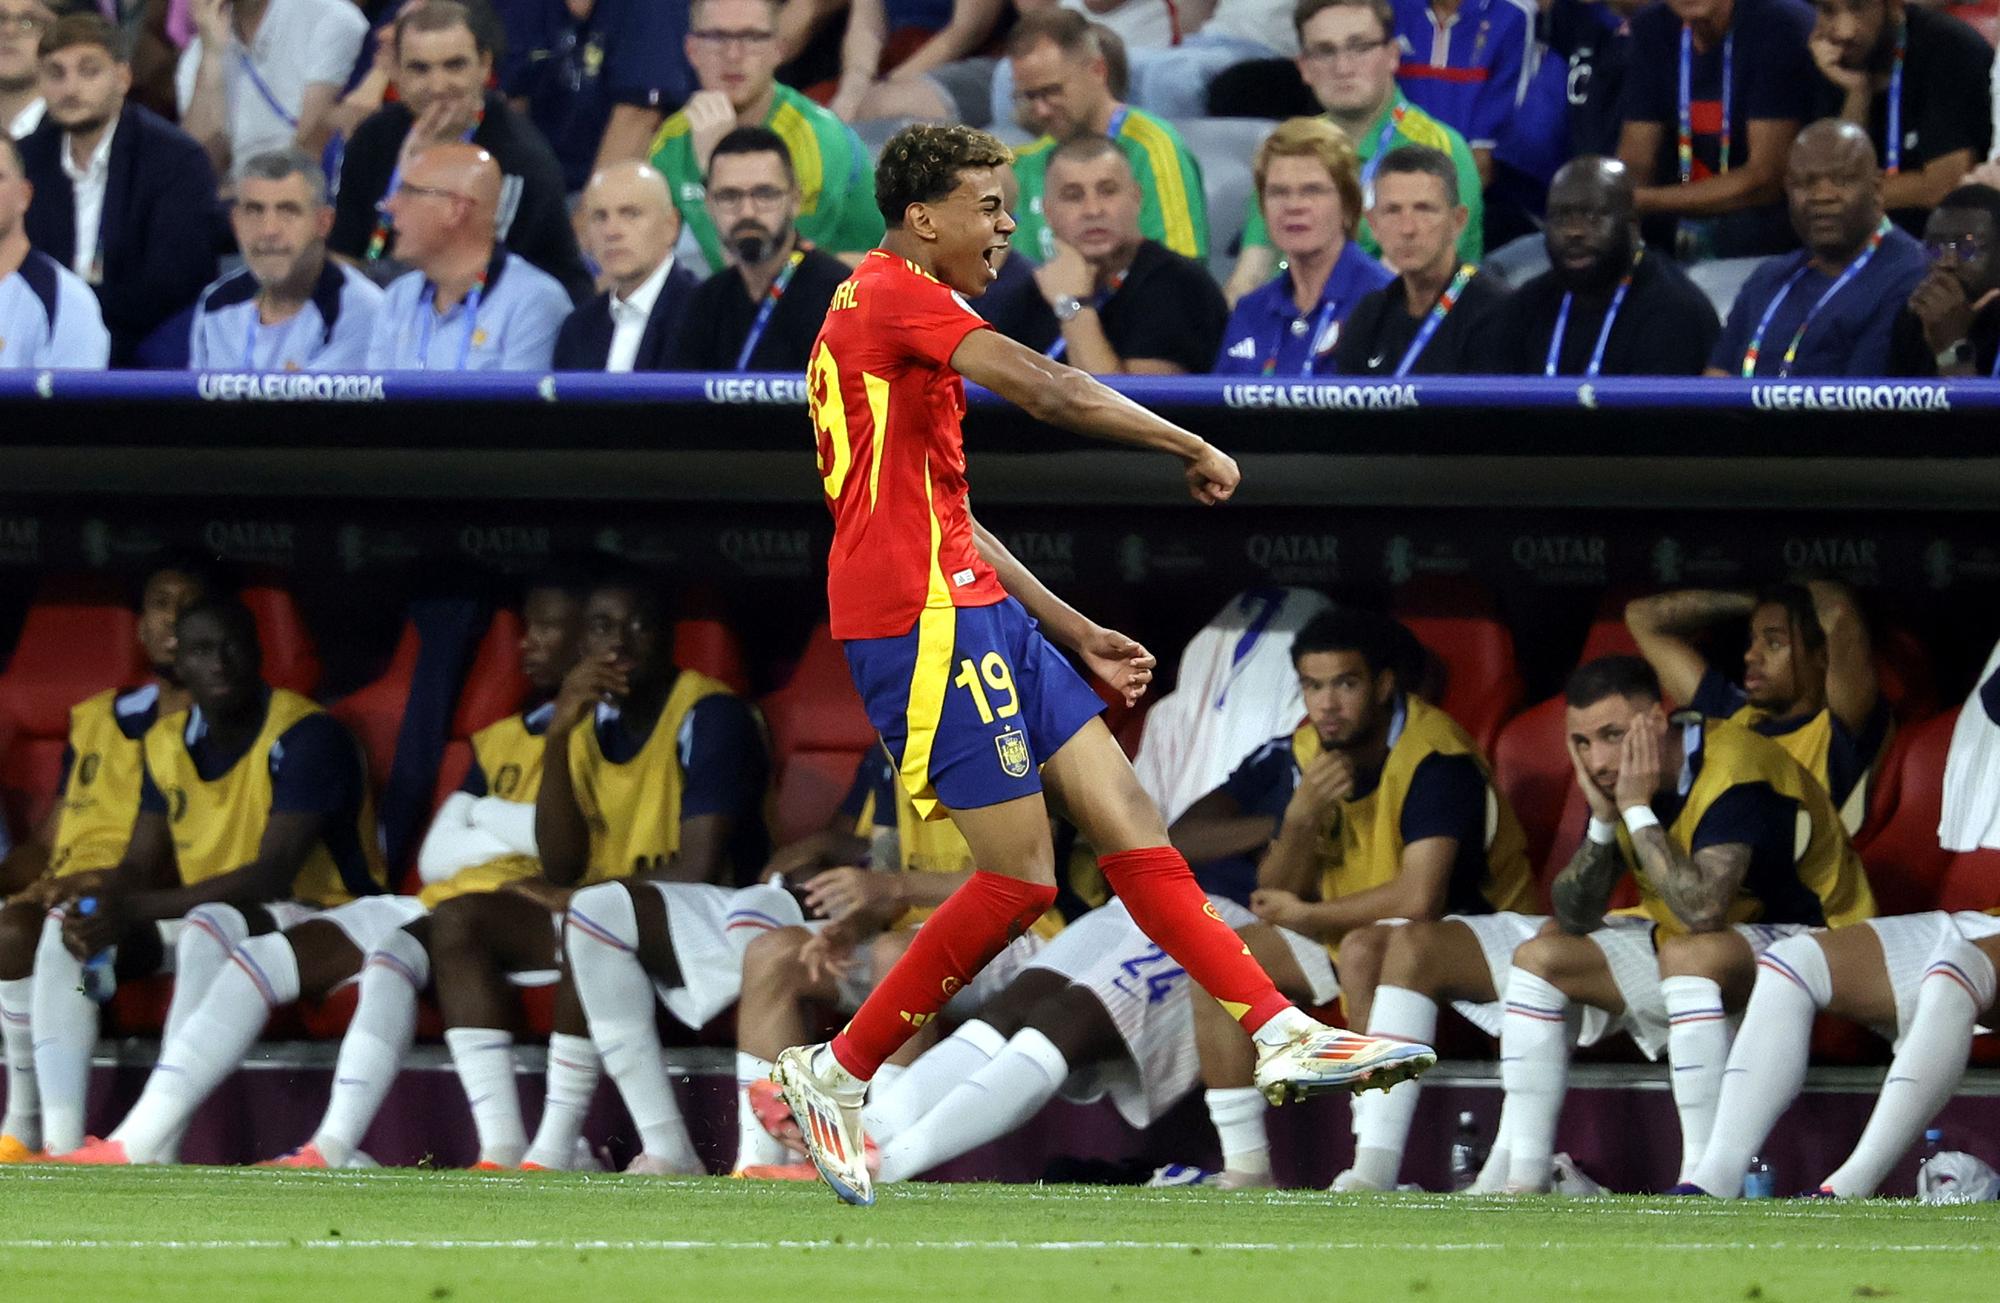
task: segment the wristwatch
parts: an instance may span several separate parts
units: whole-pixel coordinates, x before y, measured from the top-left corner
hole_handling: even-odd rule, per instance
[[[1935,354],[1935,362],[1940,369],[1970,363],[1974,356],[1972,346],[1968,340],[1962,339]]]
[[[1066,324],[1076,317],[1086,305],[1079,298],[1072,296],[1064,296],[1057,299],[1052,306],[1052,312],[1058,322]]]

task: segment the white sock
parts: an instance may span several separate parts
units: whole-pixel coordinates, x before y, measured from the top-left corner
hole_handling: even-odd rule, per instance
[[[605,1072],[613,1078],[648,1155],[684,1172],[702,1169],[667,1076],[655,1020],[656,989],[637,957],[638,933],[632,898],[622,884],[607,883],[579,890],[571,899],[564,939],[572,976]]]
[[[1550,1186],[1556,1129],[1566,1088],[1570,1035],[1571,1003],[1567,995],[1538,976],[1514,966],[1506,983],[1500,1052],[1502,1080],[1510,1114],[1508,1189],[1526,1192],[1546,1191]]]
[[[879,1093],[886,1093],[908,1070],[908,1065],[885,1063],[877,1071],[869,1083],[871,1097]]]
[[[340,1046],[328,1108],[313,1141],[330,1164],[340,1166],[352,1156],[379,1111],[414,1041],[420,992],[430,983],[430,962],[424,945],[410,933],[399,928],[377,945],[361,971],[357,1009]]]
[[[1671,1088],[1681,1126],[1683,1154],[1678,1182],[1689,1181],[1713,1130],[1723,1074],[1728,1062],[1732,1027],[1722,1003],[1720,984],[1706,977],[1679,975],[1661,979],[1662,1000],[1669,1019],[1668,1054]]]
[[[1269,1145],[1264,1116],[1268,1106],[1262,1094],[1254,1087],[1208,1089],[1203,1096],[1210,1118],[1220,1140],[1224,1170],[1251,1176],[1269,1176],[1271,1169]]]
[[[863,1112],[864,1131],[881,1145],[912,1126],[955,1089],[999,1055],[1008,1042],[993,1026],[976,1018],[963,1024],[956,1032],[924,1053],[888,1090],[872,1091]]]
[[[80,1147],[85,1137],[84,1121],[91,1056],[98,1033],[99,1006],[83,992],[83,966],[62,943],[60,911],[50,911],[37,946],[31,1014],[34,1039],[35,1072],[41,1096],[43,1139],[48,1153],[63,1154]]]
[[[228,964],[234,949],[250,937],[249,926],[238,909],[225,904],[204,904],[185,914],[175,950],[173,987],[162,1036],[162,1045],[173,1040],[206,994],[211,984]]]
[[[1955,935],[1934,953],[1919,990],[1916,1007],[1864,1132],[1853,1153],[1824,1184],[1841,1197],[1872,1197],[1894,1164],[1901,1160],[1924,1127],[1952,1096],[1965,1072],[1975,1021],[1994,1002],[1996,983],[1995,965],[1975,946]]]
[[[739,1132],[733,1170],[739,1172],[748,1166],[784,1164],[792,1161],[792,1153],[768,1133],[758,1121],[749,1103],[749,1088],[758,1081],[769,1078],[774,1067],[773,1062],[739,1050],[735,1055]]]
[[[585,1119],[602,1073],[598,1053],[590,1038],[555,1032],[548,1047],[544,1107],[533,1142],[523,1160],[554,1171],[572,1168]]]
[[[1507,1106],[1504,1102],[1493,1142],[1485,1163],[1467,1193],[1476,1194],[1496,1194],[1504,1192],[1511,1173],[1511,1152],[1508,1139],[1510,1127]]]
[[[1358,1179],[1379,1189],[1392,1189],[1396,1184],[1422,1087],[1415,1080],[1399,1083],[1384,1095],[1353,1095],[1356,1152],[1351,1170]],[[1367,1027],[1368,1034],[1428,1045],[1435,1041],[1439,1007],[1431,998],[1406,988],[1384,985],[1377,988]]]
[[[0,1038],[4,1038],[7,1087],[7,1096],[4,1120],[0,1120],[0,1134],[13,1137],[31,1150],[39,1150],[41,1146],[41,1121],[40,1098],[35,1071],[32,1021],[33,975],[25,978],[0,982]]]
[[[725,922],[725,933],[739,965],[749,945],[760,936],[785,927],[803,926],[805,920],[801,906],[791,892],[773,885],[761,884],[737,890],[729,899]]]
[[[479,1160],[507,1168],[518,1167],[528,1145],[516,1077],[513,1037],[510,1032],[498,1029],[460,1027],[445,1029],[444,1038],[472,1112],[479,1143]]]
[[[1781,940],[1760,957],[1755,985],[1739,1032],[1729,1054],[1714,1107],[1713,1126],[1699,1160],[1680,1178],[1719,1198],[1738,1198],[1749,1162],[1767,1140],[1775,1123],[1798,1095],[1805,1080],[1814,1018],[1832,999],[1832,980],[1822,947],[1808,935]]]
[[[1321,1031],[1323,1026],[1295,1006],[1287,1006],[1274,1015],[1251,1036],[1260,1054],[1279,1048],[1302,1036]]]
[[[185,1017],[180,1034],[165,1044],[138,1102],[110,1138],[123,1143],[130,1161],[144,1163],[175,1161],[179,1138],[204,1100],[235,1070],[266,1024],[272,1010],[298,1000],[300,992],[296,955],[282,933],[246,939],[232,954],[232,961],[210,984],[206,997]]]
[[[997,1057],[953,1090],[917,1123],[881,1148],[880,1182],[906,1181],[970,1150],[1010,1133],[1033,1118],[1055,1095],[1072,1068],[1042,1032],[1029,1027],[1016,1034]]]

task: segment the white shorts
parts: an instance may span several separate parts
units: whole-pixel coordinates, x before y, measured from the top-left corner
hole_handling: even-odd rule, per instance
[[[1287,946],[1306,981],[1308,1004],[1313,1007],[1329,1004],[1339,996],[1340,988],[1336,972],[1326,946],[1320,942],[1288,929],[1280,927],[1274,929]],[[1234,901],[1218,896],[1210,896],[1223,921],[1235,930],[1262,923],[1252,912]]]
[[[284,904],[303,911],[300,917],[288,920],[281,916],[281,906],[267,906],[283,931],[306,921],[323,921],[336,925],[364,956],[397,930],[429,912],[415,896],[373,895],[359,898],[339,906],[317,911],[288,902]]]
[[[1930,966],[1937,948],[1946,941],[1960,939],[1973,942],[2000,934],[2000,918],[1971,910],[1954,913],[1934,912],[1869,919],[1865,925],[1874,930],[1882,947],[1886,973],[1894,998],[1897,1021],[1895,1028],[1879,1027],[1871,1029],[1898,1046],[1911,1025],[1922,980]]]
[[[697,1031],[736,1001],[740,993],[742,961],[728,939],[727,922],[735,889],[715,885],[652,882],[647,884],[658,892],[665,904],[669,936],[683,984],[674,987],[655,981],[658,998],[677,1021]]]
[[[1114,900],[1072,922],[1028,967],[1050,971],[1089,991],[1105,1009],[1125,1044],[1126,1055],[1076,1068],[1061,1088],[1063,1097],[1086,1104],[1108,1095],[1124,1120],[1137,1130],[1148,1127],[1194,1087],[1200,1073],[1190,1001],[1190,982],[1184,970],[1135,924],[1122,901]]]
[[[961,1021],[974,1017],[978,1010],[1012,983],[1052,942],[1037,933],[1029,932],[1018,937],[1006,947],[945,1005],[945,1012],[953,1019]],[[850,1014],[858,1010],[886,974],[886,970],[877,972],[872,944],[865,943],[855,951],[854,961],[837,979],[838,997],[835,1005],[840,1012]],[[810,920],[803,925],[814,933],[827,925],[825,920]]]
[[[1580,1044],[1589,1045],[1613,1031],[1624,1030],[1649,1058],[1657,1060],[1667,1044],[1669,1024],[1662,994],[1652,919],[1635,917],[1608,919],[1608,925],[1589,935],[1603,953],[1626,1010],[1615,1017],[1585,1006]],[[1813,931],[1804,924],[1750,924],[1733,925],[1736,932],[1746,941],[1754,958],[1779,940]]]
[[[1473,933],[1490,972],[1496,999],[1489,1002],[1454,1001],[1454,1009],[1490,1036],[1499,1037],[1502,1023],[1502,1001],[1515,950],[1538,934],[1547,921],[1547,917],[1508,912],[1476,915],[1448,915],[1441,921],[1460,924]]]

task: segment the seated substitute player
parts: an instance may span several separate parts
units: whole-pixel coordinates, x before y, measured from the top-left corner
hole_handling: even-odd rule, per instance
[[[1668,696],[1710,717],[1730,719],[1774,739],[1827,789],[1851,833],[1865,814],[1868,776],[1882,754],[1891,723],[1888,705],[1881,697],[1867,627],[1848,588],[1830,581],[1773,585],[1757,594],[1696,590],[1671,591],[1629,603],[1625,621]],[[1749,627],[1742,687],[1732,684],[1705,657],[1692,638],[1701,627],[1724,619],[1748,617]]]
[[[724,684],[673,664],[664,604],[646,578],[632,575],[595,585],[585,608],[582,658],[565,680],[548,727],[534,823],[543,876],[520,880],[499,891],[457,897],[437,909],[430,934],[432,968],[447,1044],[474,1114],[481,1168],[512,1168],[529,1150],[515,1082],[514,1031],[518,1007],[508,978],[560,969],[562,938],[558,928],[573,888],[625,877],[735,885],[765,860],[759,811],[766,784],[763,746],[750,710]],[[600,1071],[600,1059],[575,988],[565,980],[558,992],[550,1060],[549,1101],[534,1147],[538,1166],[567,1161]],[[661,1105],[672,1112],[651,1125],[686,1138],[670,1092]],[[677,1170],[692,1170],[691,1151],[674,1155]]]
[[[1371,1035],[1430,1037],[1445,1002],[1490,1035],[1516,1036],[1513,1023],[1535,1021],[1533,1010],[1554,1011],[1551,1038],[1526,1090],[1555,1093],[1540,1104],[1539,1154],[1524,1163],[1509,1154],[1515,1106],[1510,1101],[1477,1191],[1498,1192],[1516,1171],[1530,1189],[1547,1186],[1567,1038],[1588,1046],[1623,1028],[1653,1057],[1664,1042],[1675,1068],[1673,1084],[1685,1131],[1705,1136],[1726,1046],[1727,1028],[1713,1011],[1742,1005],[1753,950],[1805,925],[1855,921],[1872,913],[1872,897],[1825,792],[1767,740],[1727,720],[1677,727],[1681,744],[1654,816],[1672,826],[1666,839],[1652,838],[1645,860],[1636,859],[1630,834],[1618,831],[1612,793],[1630,788],[1634,823],[1646,826],[1645,795],[1660,788],[1644,755],[1627,775],[1622,751],[1635,719],[1658,740],[1663,733],[1658,680],[1638,657],[1618,656],[1589,661],[1574,672],[1565,688],[1567,742],[1578,784],[1598,821],[1558,882],[1556,919],[1506,912],[1406,924],[1390,931],[1367,1021]],[[1356,1165],[1344,1182],[1394,1183],[1417,1105],[1417,1090],[1406,1086],[1371,1104],[1358,1122]],[[1545,965],[1545,947],[1565,949],[1562,961],[1591,976],[1580,1017],[1568,1014],[1569,997],[1524,1001],[1518,1020],[1509,984],[1520,956]],[[1642,916],[1604,918],[1603,899],[1627,871],[1641,878]],[[1802,812],[1810,835],[1801,849],[1795,840]],[[1688,908],[1703,927],[1690,927],[1678,910]],[[1564,944],[1589,938],[1592,950]],[[1759,925],[1723,928],[1722,920]]]
[[[1534,894],[1523,832],[1472,739],[1444,712],[1403,689],[1397,648],[1415,639],[1387,616],[1337,607],[1316,617],[1297,634],[1291,650],[1308,716],[1293,734],[1273,740],[1246,759],[1224,786],[1200,800],[1173,825],[1174,843],[1196,859],[1262,853],[1251,908],[1260,921],[1238,931],[1283,994],[1313,1005],[1324,1004],[1348,986],[1348,1014],[1363,1025],[1387,934],[1370,926],[1388,920],[1424,920],[1527,908]],[[1272,1183],[1263,1098],[1252,1084],[1252,1046],[1217,1003],[1196,991],[1193,1001],[1209,1115],[1222,1141],[1224,1168],[1216,1183],[1229,1189]],[[1394,1188],[1394,1171],[1358,1174],[1350,1188]],[[1355,1121],[1385,1102],[1355,1098]]]
[[[821,478],[836,522],[828,585],[832,633],[843,642],[865,706],[920,814],[952,817],[980,868],[931,916],[898,962],[831,1044],[787,1048],[772,1074],[809,1141],[813,1162],[843,1200],[873,1202],[858,1117],[868,1082],[887,1058],[1055,900],[1054,849],[1042,789],[1045,781],[1099,857],[1099,866],[1138,924],[1251,1031],[1260,1049],[1257,1083],[1276,1099],[1365,1083],[1382,1087],[1435,1063],[1429,1048],[1372,1041],[1326,1028],[1291,1006],[1212,911],[1111,733],[1097,717],[1104,706],[1047,639],[1068,645],[1130,702],[1150,681],[1153,658],[1130,639],[1090,622],[1042,586],[969,512],[964,474],[962,380],[969,379],[1050,424],[1177,456],[1196,500],[1213,505],[1233,493],[1239,472],[1220,451],[1093,380],[989,329],[964,300],[983,292],[1015,226],[1001,199],[1007,148],[976,129],[917,125],[898,132],[884,147],[876,190],[889,234],[836,293],[807,372]]]
[[[209,598],[183,612],[177,626],[176,667],[194,705],[158,720],[145,734],[143,792],[129,847],[118,867],[87,896],[65,908],[62,929],[45,931],[37,956],[34,1007],[37,1064],[50,1154],[81,1162],[170,1161],[191,1106],[233,1070],[272,1007],[307,991],[324,992],[353,972],[376,939],[407,916],[383,891],[384,871],[360,750],[344,729],[305,697],[263,684],[256,627],[250,613],[235,600]],[[172,959],[175,982],[161,1053],[133,1119],[148,1126],[77,1146],[97,1011],[85,985],[84,962],[113,949],[112,971],[133,976],[160,967],[157,922],[181,919]],[[254,1006],[249,1032],[228,1037],[217,1015],[232,1000]],[[153,1127],[151,1118],[175,1112],[177,1120]]]
[[[419,851],[420,902],[431,911],[458,897],[496,890],[540,873],[534,837],[534,799],[540,785],[545,733],[554,709],[551,699],[578,658],[585,590],[566,578],[552,576],[527,588],[521,605],[520,667],[532,694],[525,708],[478,731],[472,738],[473,763],[462,786],[440,805]],[[414,1041],[420,994],[431,986],[430,918],[424,916],[389,934],[371,951],[360,975],[358,1003],[338,1053],[327,1111],[308,1142],[268,1165],[307,1168],[366,1166],[373,1162],[358,1150]]]
[[[184,710],[191,700],[175,669],[176,623],[181,612],[205,596],[210,585],[204,568],[190,562],[175,562],[155,570],[145,581],[140,600],[136,636],[152,672],[148,682],[131,690],[106,690],[73,707],[55,802],[46,818],[0,862],[0,887],[10,894],[0,913],[0,1031],[4,1032],[7,1079],[6,1114],[0,1125],[0,1162],[26,1161],[42,1152],[40,1096],[35,1070],[32,1013],[34,960],[39,940],[51,909],[92,892],[125,853],[138,812],[143,769],[141,745],[145,732],[162,715]],[[80,1135],[81,1117],[71,1122]]]

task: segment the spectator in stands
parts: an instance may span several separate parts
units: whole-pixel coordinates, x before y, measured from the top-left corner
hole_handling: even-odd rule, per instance
[[[1107,136],[1116,140],[1137,180],[1142,201],[1138,222],[1145,237],[1186,258],[1201,258],[1207,255],[1208,225],[1201,168],[1172,126],[1144,111],[1120,102],[1110,91],[1105,57],[1088,19],[1071,9],[1057,8],[1020,19],[1008,37],[1007,52],[1022,126],[1042,134],[1036,141],[1017,150],[1013,167],[1021,192],[1013,244],[1030,258],[1045,264],[1056,256],[1053,233],[1045,219],[1046,173],[1052,151],[1060,144],[1086,136]]]
[[[54,22],[54,14],[39,0],[5,0],[0,3],[0,132],[19,140],[40,125],[47,107],[40,89],[38,46],[43,32]]]
[[[1489,327],[1493,314],[1505,307],[1507,291],[1473,264],[1459,261],[1456,245],[1469,214],[1458,193],[1456,171],[1448,155],[1420,146],[1405,146],[1386,153],[1377,172],[1370,221],[1390,266],[1402,269],[1393,282],[1364,296],[1349,315],[1335,347],[1335,368],[1347,375],[1467,374],[1485,369],[1484,357],[1494,344]]]
[[[1884,201],[1892,219],[1914,234],[1921,234],[1927,213],[1985,157],[1991,140],[1988,87],[1995,53],[1986,39],[1950,13],[1904,0],[1815,0],[1816,21],[1809,47],[1822,79],[1812,110],[1813,117],[1836,116],[1864,127],[1874,144],[1885,175]]]
[[[797,225],[800,196],[792,161],[781,136],[766,127],[749,127],[732,130],[714,147],[707,178],[706,200],[711,221],[726,239],[732,262],[701,284],[688,308],[688,320],[703,324],[701,329],[683,331],[674,355],[674,369],[704,371],[781,371],[801,373],[835,290],[850,272],[840,259],[803,245]]]
[[[203,146],[218,176],[229,176],[235,163],[292,145],[317,158],[331,137],[329,114],[342,92],[368,30],[367,21],[350,0],[192,0],[189,6],[196,34],[181,54],[175,80],[180,123]]]
[[[1397,80],[1411,102],[1462,135],[1470,146],[1483,183],[1491,177],[1493,149],[1509,126],[1528,80],[1534,32],[1531,15],[1509,0],[1391,0],[1395,7],[1395,36],[1408,53],[1401,61]]]
[[[1678,0],[1649,8],[1632,19],[1631,49],[1623,90],[1624,125],[1617,153],[1635,177],[1637,211],[1647,222],[1648,241],[1685,259],[1738,259],[1778,253],[1794,246],[1781,201],[1788,151],[1802,124],[1810,121],[1817,78],[1806,46],[1813,15],[1805,0]]]
[[[1931,267],[1898,315],[1892,337],[1889,371],[1900,376],[1991,376],[2000,371],[2000,191],[1985,185],[1967,185],[1950,192],[1931,213],[1925,228],[1925,246]]]
[[[897,84],[911,82],[982,49],[1008,10],[1006,0],[849,0],[839,80],[828,105],[835,115],[848,122],[898,115],[903,98]]]
[[[682,331],[687,311],[700,280],[673,256],[681,225],[663,177],[644,161],[613,164],[592,178],[581,199],[586,244],[609,282],[609,288],[573,311],[563,324],[553,352],[555,369],[621,372],[664,370]]]
[[[1524,833],[1470,737],[1442,711],[1411,694],[1397,666],[1411,637],[1396,621],[1368,612],[1337,607],[1316,617],[1299,632],[1290,649],[1306,705],[1307,721],[1252,753],[1222,787],[1198,800],[1172,827],[1173,842],[1195,860],[1262,854],[1250,907],[1263,922],[1238,930],[1280,989],[1303,1004],[1322,1004],[1348,988],[1350,1019],[1365,1023],[1369,1009],[1354,997],[1372,992],[1385,935],[1372,927],[1386,919],[1433,920],[1453,911],[1474,914],[1530,908],[1534,892]],[[1197,994],[1194,1015],[1210,1114],[1223,1143],[1225,1188],[1272,1184],[1263,1098],[1253,1087],[1249,1040],[1213,1000]],[[1377,1172],[1358,1162],[1337,1189],[1394,1189],[1395,1164]]]
[[[540,134],[495,91],[484,90],[493,68],[491,38],[459,0],[424,0],[395,20],[398,101],[385,106],[357,127],[344,155],[329,248],[346,258],[375,266],[393,257],[407,261],[386,208],[417,154],[438,143],[468,142],[490,154],[503,174],[496,231],[506,247],[563,284],[575,300],[587,296],[592,286],[568,215],[561,167]],[[374,279],[384,279],[401,268],[389,262]]]
[[[111,346],[96,296],[79,276],[29,244],[25,221],[33,195],[18,148],[12,138],[0,134],[0,370],[19,368],[104,369]]]
[[[1177,11],[1164,0],[1013,0],[1020,19],[1049,14],[1060,7],[1078,13],[1089,21],[1109,66],[1108,84],[1115,98],[1124,99],[1130,91],[1129,51],[1167,49],[1179,40]],[[968,125],[1000,127],[1015,119],[1019,105],[1011,60],[1005,57],[993,60],[988,80],[990,103],[978,112],[963,115]],[[970,87],[962,89],[951,80],[949,68],[933,80],[951,85],[950,98],[963,110]]]
[[[1354,237],[1363,202],[1363,188],[1354,145],[1338,127],[1322,119],[1296,118],[1280,125],[1260,146],[1253,168],[1259,210],[1287,267],[1276,278],[1240,298],[1229,318],[1214,373],[1232,375],[1312,375],[1322,366],[1330,373],[1342,323],[1364,296],[1390,283],[1393,275],[1365,252]],[[1344,5],[1342,10],[1367,16],[1366,11]]]
[[[246,267],[210,285],[197,303],[189,351],[191,369],[238,369],[248,371],[332,371],[362,368],[383,307],[383,292],[354,268],[328,257],[325,240],[334,219],[323,175],[315,160],[293,147],[248,157],[239,169],[230,220]]]
[[[652,146],[652,164],[665,176],[683,221],[694,234],[712,273],[724,270],[731,260],[706,202],[705,181],[717,145],[733,131],[754,126],[775,131],[783,140],[799,187],[797,224],[800,238],[827,253],[859,253],[873,247],[886,229],[874,204],[873,162],[851,127],[797,91],[775,81],[777,0],[695,0],[686,50],[701,85],[683,110],[668,119]]]
[[[125,99],[132,75],[118,33],[95,14],[72,14],[50,26],[41,41],[41,77],[49,111],[40,127],[19,143],[36,199],[27,216],[28,237],[34,246],[78,273],[96,290],[111,337],[112,365],[184,364],[185,315],[215,272],[215,182],[206,156],[191,138],[153,113]]]
[[[507,51],[500,70],[502,89],[525,110],[561,162],[568,191],[579,192],[595,172],[618,162],[644,160],[665,116],[685,103],[695,86],[683,47],[687,36],[687,7],[648,0],[504,0],[496,6],[507,29]]]
[[[1294,26],[1294,0],[1217,0],[1205,21],[1171,47],[1131,50],[1132,99],[1144,109],[1168,118],[1194,118],[1206,114],[1209,84],[1222,72],[1241,62],[1298,55],[1301,40]]]
[[[1784,583],[1757,593],[1693,590],[1673,591],[1634,601],[1626,607],[1626,623],[1669,697],[1709,716],[1737,722],[1776,741],[1830,793],[1850,832],[1858,828],[1866,803],[1866,779],[1880,758],[1891,722],[1887,703],[1881,698],[1868,631],[1850,590],[1832,581],[1814,580],[1808,584]],[[1696,642],[1702,629],[1733,618],[1748,620],[1749,638],[1740,688],[1708,661]]]
[[[178,615],[206,596],[207,581],[194,564],[159,567],[147,578],[141,593],[136,636],[151,672],[147,683],[129,690],[109,689],[73,706],[55,801],[43,821],[0,862],[0,887],[8,896],[0,915],[0,1032],[4,1033],[7,1080],[6,1114],[0,1122],[0,1164],[27,1161],[42,1153],[42,1118],[34,1050],[32,976],[37,948],[45,928],[59,931],[60,922],[48,922],[48,911],[94,892],[124,855],[138,814],[143,777],[142,738],[157,718],[185,710],[192,700],[174,668]],[[81,1115],[60,1122],[81,1136]],[[89,1007],[93,1019],[85,1045],[95,1041],[94,1004]]]
[[[1871,143],[1861,127],[1843,121],[1821,120],[1800,133],[1792,147],[1785,183],[1793,224],[1806,248],[1766,260],[1750,277],[1732,307],[1711,359],[1708,374],[1756,376],[1879,376],[1886,373],[1895,314],[1882,306],[1906,302],[1928,270],[1921,244],[1886,219],[1882,203],[1883,181]]]
[[[163,941],[174,944],[175,997],[169,1009],[160,1077],[207,1069],[194,1010],[252,932],[266,933],[383,889],[384,872],[360,752],[347,732],[305,697],[264,684],[255,622],[240,602],[210,597],[180,613],[174,663],[194,708],[162,716],[144,735],[140,810],[120,862],[82,897],[61,909],[62,925],[45,929],[36,953],[33,1023],[46,1148],[52,1156],[70,1155],[82,1146],[85,1090],[97,1023],[96,999],[114,979],[150,974],[161,967]],[[160,1162],[179,1144],[176,1135],[131,1158]],[[78,1158],[117,1157],[99,1141]],[[115,945],[111,966],[83,966]],[[267,966],[263,976],[278,982],[298,975]]]
[[[1209,368],[1217,352],[1229,311],[1203,265],[1143,236],[1140,223],[1142,193],[1124,151],[1107,136],[1084,135],[1054,148],[1047,161],[1045,211],[1055,252],[1034,274],[1045,308],[1039,328],[1029,330],[1028,344],[1094,374],[1201,374]]]
[[[1549,191],[1544,235],[1549,269],[1518,288],[1494,325],[1488,361],[1497,372],[1522,375],[1699,375],[1704,369],[1722,327],[1708,298],[1669,257],[1644,250],[1635,216],[1631,172],[1615,159],[1587,155],[1573,160],[1557,172]]]
[[[400,256],[412,268],[389,286],[381,308],[381,325],[369,341],[366,364],[370,370],[537,371],[549,368],[556,336],[572,307],[562,285],[499,242],[496,217],[504,186],[497,161],[479,146],[456,142],[431,146],[410,158],[387,205],[398,235]]]
[[[1407,100],[1395,81],[1400,57],[1390,0],[1302,0],[1297,9],[1298,68],[1331,122],[1348,136],[1358,157],[1362,203],[1350,205],[1350,215],[1360,216],[1380,158],[1399,145],[1420,145],[1449,154],[1459,175],[1459,195],[1470,211],[1458,248],[1462,261],[1477,263],[1482,259],[1484,212],[1480,171],[1463,137]],[[1277,261],[1261,202],[1253,206],[1242,235],[1242,253],[1224,291],[1232,303],[1270,278]],[[1380,244],[1363,220],[1356,236],[1364,254],[1380,255]]]

